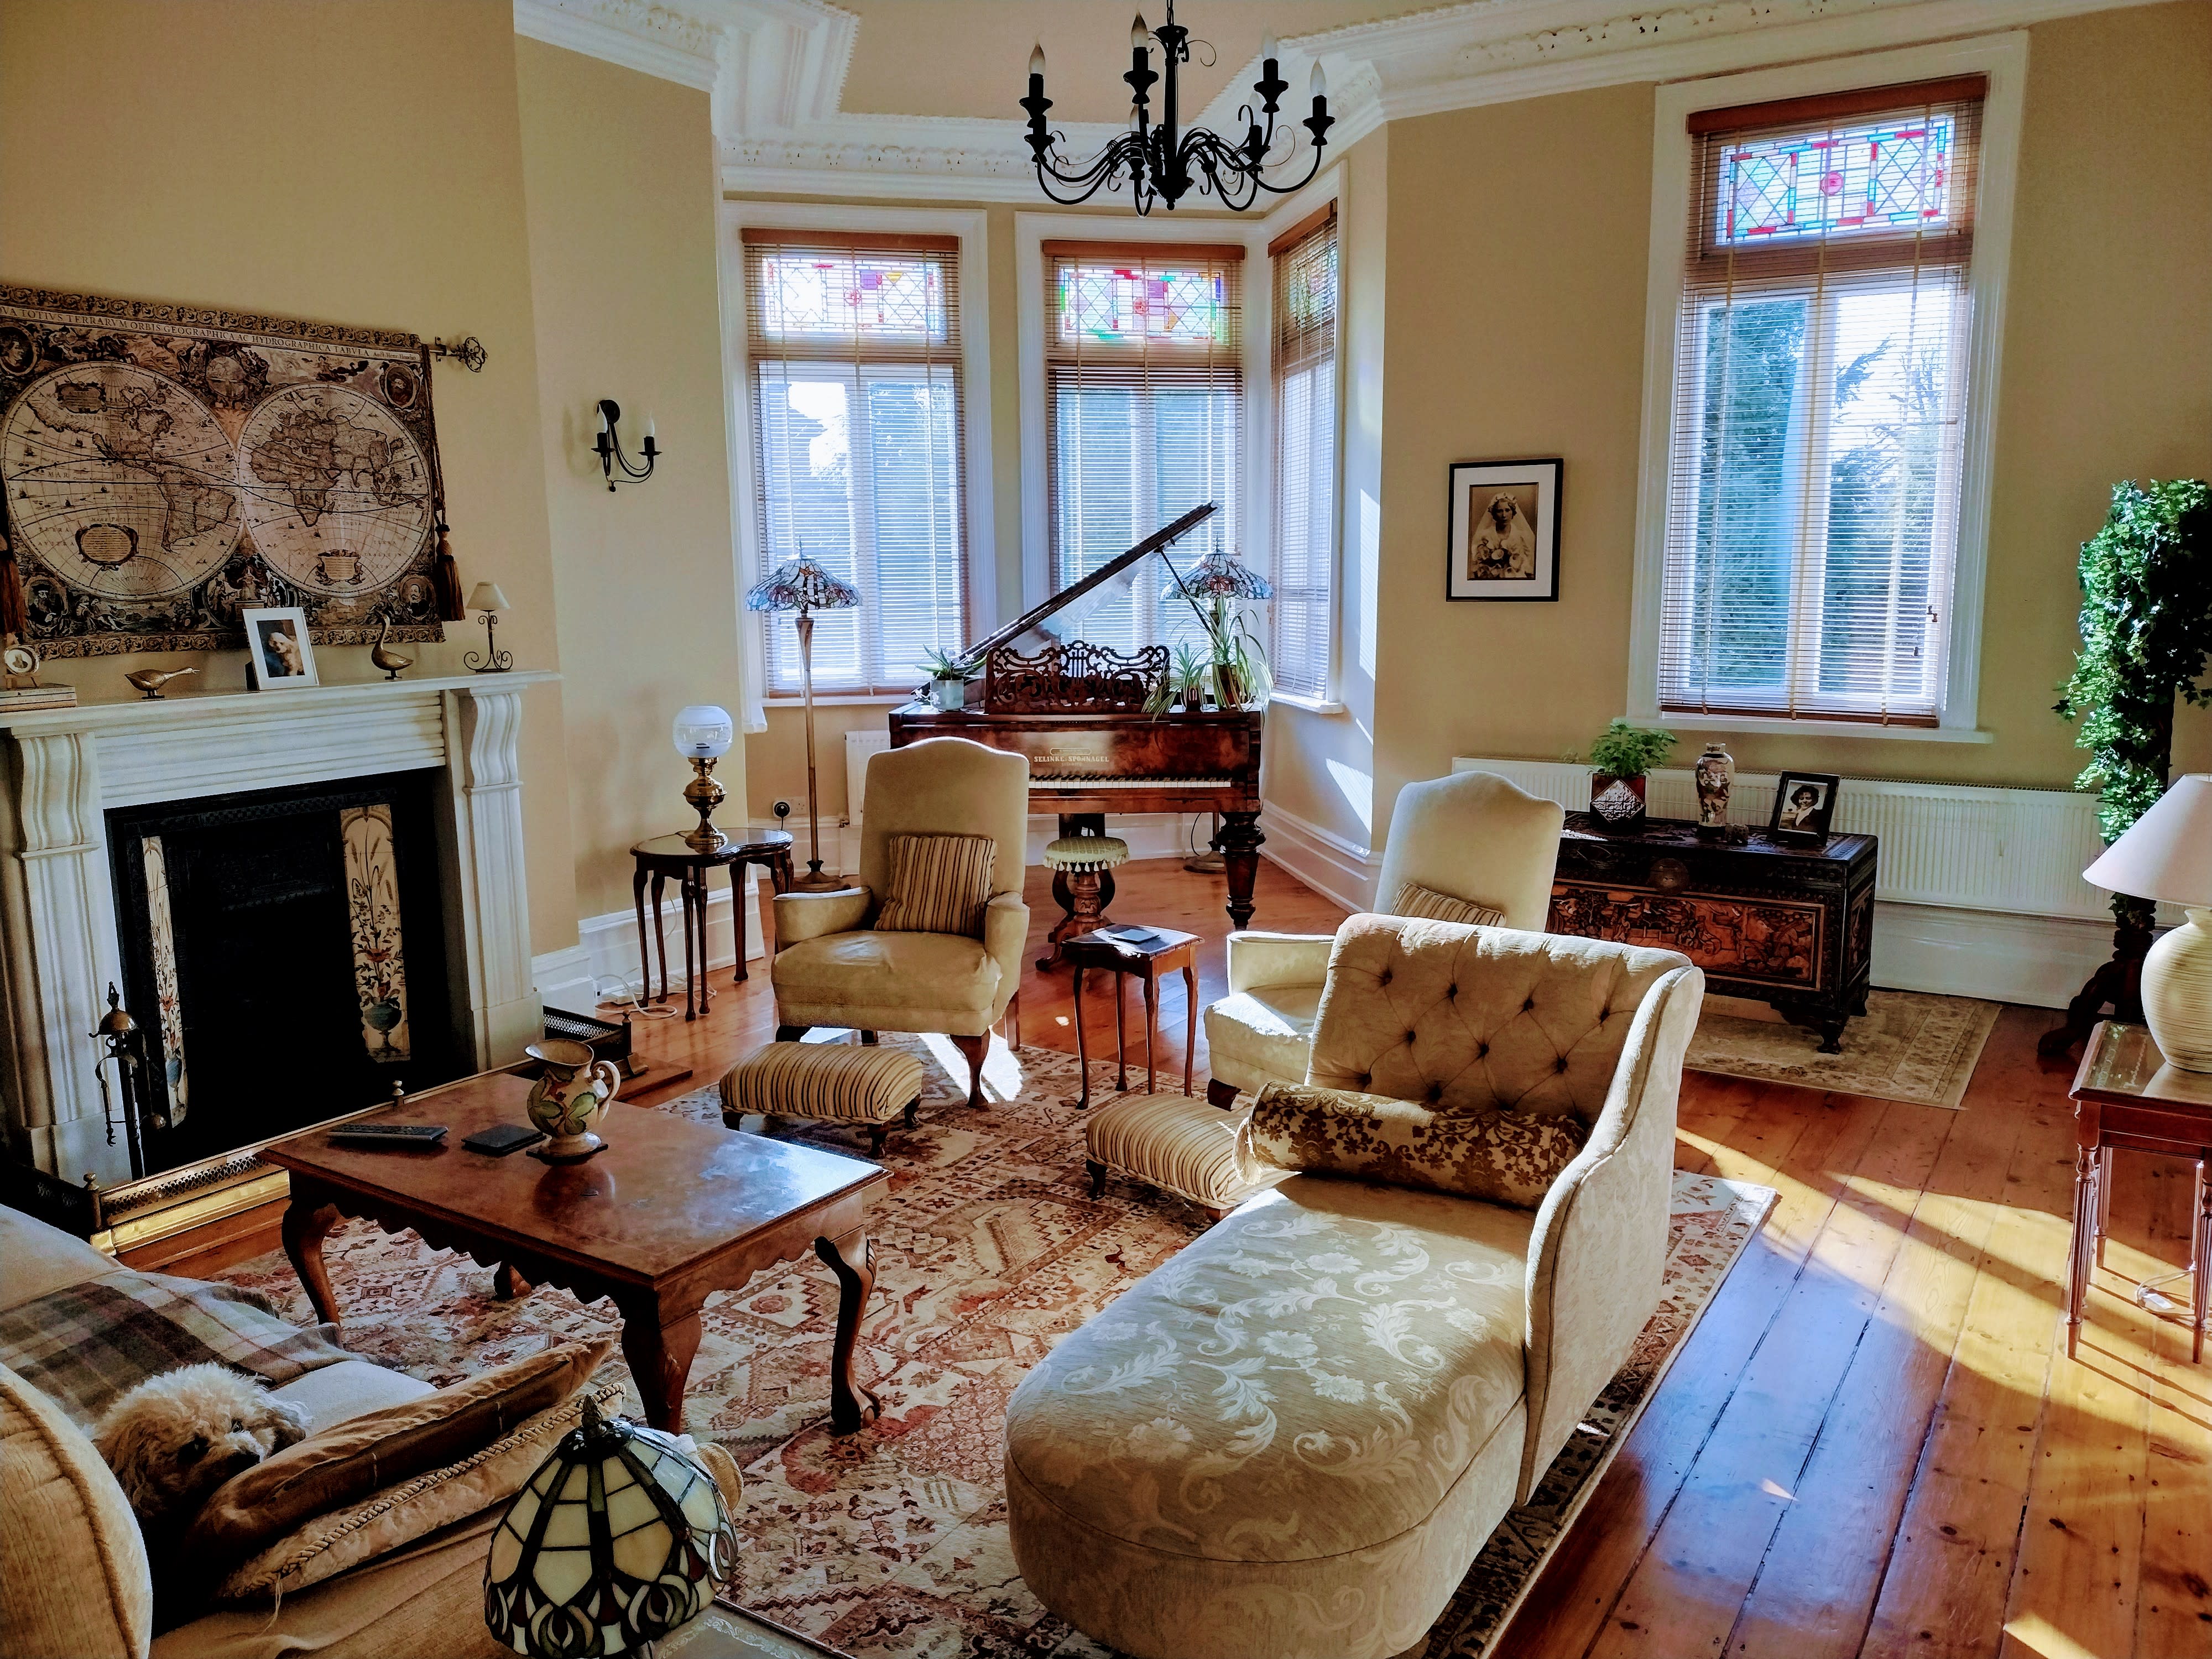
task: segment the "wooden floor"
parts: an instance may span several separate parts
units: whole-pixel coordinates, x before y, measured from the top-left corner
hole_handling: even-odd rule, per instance
[[[2129,1298],[2133,1279],[2185,1265],[2189,1166],[2123,1154],[2112,1208],[2114,1237],[2076,1362],[2057,1340],[2071,1183],[2070,1065],[2039,1061],[2033,1048],[2051,1014],[2017,1007],[2003,1012],[1959,1112],[1690,1073],[1683,1082],[1677,1150],[1680,1166],[1773,1186],[1780,1203],[1698,1328],[1497,1654],[1542,1658],[1998,1655],[2026,1659],[2181,1659],[2212,1654],[2212,1364],[2192,1367],[2183,1327],[2148,1315]],[[707,1018],[639,1025],[641,1049],[694,1070],[692,1078],[634,1093],[640,1104],[712,1081],[741,1050],[773,1035],[765,973],[720,986]],[[1221,994],[1221,882],[1162,861],[1125,866],[1115,916],[1205,933],[1201,1002]],[[1273,930],[1328,931],[1342,913],[1263,864],[1255,924]],[[1025,1040],[1073,1048],[1068,975],[1030,973],[1022,990]],[[1163,992],[1160,1050],[1180,1070],[1183,1006],[1175,983]],[[1033,957],[1056,910],[1032,872]],[[1111,1003],[1086,994],[1093,1033],[1111,1033]]]

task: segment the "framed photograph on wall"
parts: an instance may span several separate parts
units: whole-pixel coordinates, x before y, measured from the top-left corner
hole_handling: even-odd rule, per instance
[[[249,683],[257,690],[312,687],[319,684],[306,611],[300,607],[240,609],[240,613],[247,637]]]
[[[1556,458],[1518,461],[1459,463],[1449,468],[1447,599],[1456,601],[1555,601],[1559,597],[1558,543],[1562,460]]]
[[[1776,841],[1803,846],[1824,842],[1829,835],[1840,783],[1839,775],[1784,772],[1779,775],[1768,834]]]

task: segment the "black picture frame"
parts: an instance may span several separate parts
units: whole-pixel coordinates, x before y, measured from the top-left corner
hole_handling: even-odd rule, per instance
[[[1450,602],[1555,603],[1559,598],[1559,532],[1564,461],[1557,457],[1514,460],[1455,462],[1448,470],[1445,599]],[[1492,515],[1487,532],[1477,529],[1486,513]],[[1504,521],[1494,516],[1505,503]],[[1489,499],[1478,504],[1479,492]]]
[[[1824,843],[1829,836],[1841,781],[1839,775],[1785,771],[1779,775],[1768,828],[1769,838],[1785,845],[1815,846]],[[1808,804],[1796,798],[1808,790],[1817,798]]]

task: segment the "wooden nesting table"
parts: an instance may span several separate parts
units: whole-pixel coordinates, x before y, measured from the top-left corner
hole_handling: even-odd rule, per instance
[[[503,1297],[526,1293],[532,1282],[562,1285],[586,1302],[611,1297],[623,1316],[623,1346],[653,1427],[679,1432],[685,1383],[701,1336],[700,1309],[709,1293],[741,1287],[760,1269],[814,1251],[841,1286],[830,1385],[833,1431],[849,1434],[868,1419],[853,1379],[853,1348],[874,1277],[865,1215],[890,1188],[886,1171],[861,1160],[617,1103],[598,1127],[608,1147],[580,1164],[550,1165],[521,1152],[497,1158],[464,1149],[464,1138],[494,1125],[525,1121],[530,1079],[501,1071],[458,1080],[347,1121],[447,1124],[445,1140],[422,1152],[333,1146],[325,1129],[311,1130],[261,1149],[261,1158],[290,1172],[291,1199],[283,1223],[283,1243],[319,1317],[337,1325],[342,1318],[322,1255],[324,1241],[343,1216],[368,1218],[388,1233],[411,1228],[434,1248],[456,1249],[498,1271],[495,1289]]]
[[[1153,928],[1152,940],[1132,945],[1095,932],[1067,939],[1059,945],[1060,957],[1073,964],[1074,1009],[1079,1061],[1084,1077],[1077,1109],[1087,1109],[1090,1101],[1086,1043],[1082,1017],[1083,983],[1086,969],[1108,971],[1115,976],[1118,1090],[1127,1090],[1125,977],[1136,977],[1142,981],[1146,1015],[1146,1092],[1156,1090],[1155,1041],[1159,980],[1169,971],[1181,969],[1187,1003],[1184,1094],[1192,1093],[1194,1054],[1197,1021],[1196,934]]]
[[[2195,1164],[2191,1258],[2192,1363],[2201,1362],[2212,1294],[2212,1184],[2208,1184],[2208,1162],[2212,1162],[2212,1075],[2170,1066],[2143,1025],[2103,1021],[2094,1029],[2073,1085],[2077,1139],[2074,1219],[2067,1304],[2067,1353],[2074,1355],[2085,1311],[2093,1262],[2101,1264],[2109,1206],[2113,1150],[2141,1151],[2191,1159]]]

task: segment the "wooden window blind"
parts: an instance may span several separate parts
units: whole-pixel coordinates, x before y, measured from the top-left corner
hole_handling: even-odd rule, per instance
[[[1274,599],[1269,653],[1274,684],[1283,690],[1321,699],[1328,694],[1336,520],[1338,241],[1333,204],[1271,244],[1273,282],[1272,374],[1275,406]]]
[[[907,691],[925,677],[921,657],[932,646],[955,651],[969,638],[958,242],[956,238],[744,230],[757,523],[766,568],[804,552],[860,590],[859,608],[821,613],[815,626],[813,673],[817,691],[866,694]],[[788,619],[767,618],[767,686],[771,696],[798,695],[800,664]]]
[[[1194,538],[1161,556],[1184,571],[1237,523],[1243,392],[1240,291],[1243,252],[1238,246],[1048,241],[1043,245],[1046,334],[1045,356],[1050,569],[1055,591],[1095,569],[1182,513],[1209,500],[1222,506],[1212,538]],[[1203,633],[1186,605],[1160,596],[1165,574],[1147,559],[1127,586],[1089,606],[1080,625],[1083,637],[1117,649],[1198,641]]]
[[[1962,471],[1981,76],[1695,113],[1689,118],[1694,168],[1675,346],[1658,695],[1662,710],[1934,726],[1941,717]]]

